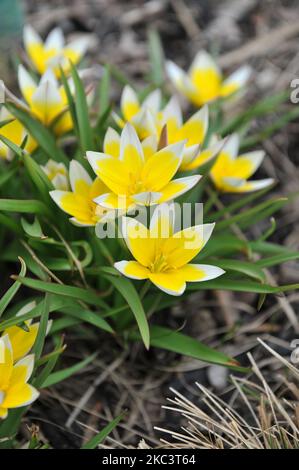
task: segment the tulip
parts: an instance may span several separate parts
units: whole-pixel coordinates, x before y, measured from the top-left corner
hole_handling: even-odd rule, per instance
[[[183,156],[185,142],[183,141],[170,145],[152,154],[147,159],[142,145],[133,126],[127,122],[122,132],[119,141],[115,131],[111,131],[106,135],[104,149],[112,149],[112,154],[100,153],[91,151],[87,152],[87,158],[93,169],[110,191],[94,200],[99,204],[110,209],[124,209],[138,204],[145,205],[158,204],[176,198],[196,185],[200,178],[200,174],[177,179],[172,179],[180,167]]]
[[[71,191],[57,190],[50,191],[50,195],[55,202],[63,211],[72,216],[73,217],[69,220],[76,225],[83,226],[93,226],[107,217],[107,209],[95,204],[94,199],[98,197],[102,194],[107,193],[108,189],[102,181],[97,177],[93,182],[92,180],[87,172],[79,162],[73,160],[70,162],[69,175]]]
[[[270,185],[275,181],[271,178],[268,178],[255,181],[251,180],[247,181],[250,176],[254,173],[261,164],[265,155],[264,151],[255,151],[243,154],[238,157],[238,152],[240,143],[238,134],[232,134],[227,140],[220,152],[214,165],[211,170],[211,177],[217,189],[223,192],[247,192],[262,189]]]
[[[55,161],[51,159],[50,158],[46,164],[47,165],[41,166],[41,167],[49,179],[52,183],[55,189],[56,189],[67,191],[69,189],[68,178],[68,174],[66,166],[62,163],[58,163]]]
[[[191,260],[201,252],[211,235],[215,224],[208,224],[198,225],[175,232],[173,212],[171,205],[163,204],[156,208],[151,219],[149,229],[135,219],[128,217],[123,217],[123,232],[126,243],[135,260],[130,261],[122,260],[114,264],[115,268],[124,275],[130,278],[140,280],[148,279],[158,288],[170,295],[182,295],[186,288],[186,282],[200,282],[213,279],[223,274],[223,270],[215,266],[200,264],[190,264]]]
[[[0,112],[0,122],[9,121],[4,125],[0,129],[0,136],[2,136],[9,140],[18,146],[22,144],[26,136],[28,136],[27,140],[25,145],[24,150],[30,153],[33,152],[37,145],[36,141],[31,137],[28,134],[26,130],[19,120],[15,119],[13,115],[7,111],[3,106]],[[13,152],[11,150],[5,143],[0,140],[0,157],[7,160],[11,160],[13,156]]]
[[[33,371],[34,363],[34,355],[29,355],[14,363],[13,349],[8,335],[0,337],[0,418],[5,419],[7,416],[9,409],[22,407],[30,404],[38,398],[39,394],[37,390],[28,383]]]
[[[89,41],[86,37],[79,38],[65,45],[65,39],[62,31],[59,27],[52,29],[44,43],[41,38],[35,30],[31,26],[27,25],[24,29],[24,41],[25,49],[34,67],[41,75],[45,73],[48,68],[52,69],[58,78],[60,75],[60,66],[66,74],[70,71],[70,61],[75,65],[79,62],[85,53],[88,47]]]
[[[52,71],[48,69],[41,78],[39,84],[36,83],[26,69],[21,64],[18,71],[18,78],[21,91],[31,113],[46,126],[52,126],[56,135],[61,135],[72,129],[73,125],[71,116],[68,110],[68,102],[64,87],[59,85],[57,80]]]
[[[241,67],[232,74],[228,78],[224,79],[218,66],[210,55],[205,51],[199,51],[187,73],[171,61],[166,61],[166,70],[169,77],[176,89],[195,105],[200,106],[220,98],[227,98],[239,91],[244,87],[249,78],[251,71],[250,67],[246,65]]]

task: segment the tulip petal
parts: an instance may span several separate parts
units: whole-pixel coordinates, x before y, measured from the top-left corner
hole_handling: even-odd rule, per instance
[[[5,419],[8,415],[8,409],[4,408],[3,409],[0,405],[0,419]]]
[[[137,132],[141,140],[145,139],[149,136],[157,136],[157,130],[155,118],[151,111],[148,109],[144,108],[139,111],[131,120],[132,125],[133,125]]]
[[[139,139],[135,129],[131,124],[127,123],[124,128],[121,134],[120,141],[120,159],[125,165],[130,173],[135,174],[140,170],[143,164],[144,160],[143,150]]]
[[[156,247],[156,240],[150,237],[150,233],[148,229],[142,224],[135,219],[127,217],[122,217],[122,232],[127,245],[134,258],[143,266],[148,267],[153,261],[155,257]]]
[[[239,180],[238,185],[235,181],[235,185],[233,185],[233,183],[232,178],[224,178],[224,180],[229,186],[226,188],[224,188],[225,191],[230,192],[238,193],[255,191],[263,189],[273,184],[275,181],[274,179],[270,178],[258,180],[251,180],[247,181],[243,180]]]
[[[30,104],[31,102],[32,97],[37,88],[37,84],[36,83],[28,72],[23,65],[19,65],[18,70],[18,81],[22,94],[27,102],[28,103]]]
[[[90,43],[90,39],[87,37],[82,36],[76,39],[75,39],[65,46],[63,53],[66,59],[71,61],[73,64],[77,64],[81,58],[86,52],[88,48]]]
[[[49,34],[45,41],[44,45],[46,50],[53,50],[58,53],[64,46],[65,41],[62,29],[58,27],[55,27]]]
[[[184,278],[186,282],[198,282],[211,280],[216,278],[220,276],[226,272],[217,266],[201,264],[187,264],[178,270]]]
[[[35,66],[39,73],[44,73],[44,49],[43,42],[41,38],[37,33],[29,24],[24,27],[24,43],[26,51],[34,66]]]
[[[191,65],[189,72],[189,75],[193,84],[196,88],[198,92],[199,99],[203,104],[213,100],[218,97],[220,93],[221,83],[222,78],[221,73],[217,65],[212,57],[205,51],[199,51]]]
[[[35,113],[38,117],[45,125],[49,125],[64,109],[64,105],[61,96],[57,87],[53,80],[43,77],[40,83],[32,96],[31,101],[32,108]]]
[[[27,383],[31,376],[33,371],[34,365],[34,355],[32,354],[21,359],[14,365],[10,381],[10,387],[12,387],[16,386],[20,383]]]
[[[246,179],[254,174],[257,169],[261,164],[265,156],[265,152],[262,150],[258,151],[255,151],[240,155],[237,160],[237,162],[240,161],[247,161],[249,162],[249,166],[248,170],[244,176],[244,172],[241,177],[246,178]]]
[[[174,268],[180,268],[188,263],[201,251],[209,239],[214,228],[215,224],[203,224],[187,228],[181,231],[175,233],[172,237],[165,241],[163,248],[163,252],[168,264]]]
[[[131,176],[128,168],[123,161],[119,160],[112,156],[97,152],[88,151],[86,155],[90,164],[95,172],[112,192],[119,195],[124,195],[129,194],[130,184],[131,180]]]
[[[131,199],[137,203],[138,204],[148,206],[154,205],[158,203],[158,202],[161,198],[161,192],[157,192],[147,191],[146,192],[136,193],[138,194],[131,195]]]
[[[221,96],[226,97],[239,90],[247,83],[250,77],[252,70],[248,65],[245,65],[236,70],[235,72],[230,75],[227,79],[223,81],[221,89]]]
[[[153,91],[143,100],[142,107],[144,109],[149,109],[155,116],[156,114],[160,110],[161,104],[161,89],[157,89]]]
[[[88,173],[82,165],[76,160],[71,160],[69,168],[69,176],[71,188],[73,192],[78,193],[84,195],[89,191],[89,187],[92,183],[92,180]]]
[[[177,269],[173,271],[150,273],[149,278],[157,287],[166,293],[170,295],[178,296],[182,295],[186,288],[186,284],[184,279]]]
[[[89,200],[89,195],[80,194],[76,194],[71,192],[58,190],[54,190],[49,193],[52,198],[57,205],[65,212],[70,215],[76,218],[80,224],[88,225],[93,225],[97,223],[98,219],[95,212],[96,208],[96,204],[91,200]]]
[[[13,360],[12,349],[10,341],[7,334],[0,337],[0,390],[6,390],[9,383],[13,368]]]
[[[175,207],[176,207],[174,203],[162,203],[155,208],[153,213],[151,217],[150,226],[150,234],[152,238],[161,238],[166,239],[173,235],[175,224]]]
[[[188,97],[194,93],[195,92],[196,94],[196,89],[193,85],[189,77],[184,71],[184,70],[177,66],[174,62],[170,61],[166,61],[166,70],[167,74],[174,85],[182,94]]]
[[[197,112],[190,117],[186,122],[179,130],[178,134],[178,138],[187,140],[187,145],[202,144],[204,140],[207,131],[208,125],[208,107],[204,106]]]
[[[169,145],[151,156],[146,161],[142,171],[142,177],[147,187],[154,191],[158,191],[167,185],[177,171],[181,163],[183,152],[185,142],[178,142],[178,143]]]
[[[130,278],[138,280],[143,280],[148,278],[149,276],[149,272],[148,268],[147,268],[136,261],[123,261],[125,260],[118,262],[114,263],[114,267],[120,272],[124,275]]]
[[[103,145],[104,153],[115,157],[118,158],[120,154],[120,137],[116,130],[110,127],[109,127],[106,132]]]
[[[142,143],[143,152],[145,160],[146,160],[152,155],[157,152],[158,143],[157,138],[153,135],[151,135],[143,140]]]
[[[218,153],[222,150],[224,144],[224,140],[222,140],[207,148],[201,151],[196,155],[194,159],[189,162],[183,164],[182,167],[185,170],[193,170],[198,168],[204,164],[207,163],[214,158],[215,158]]]
[[[201,175],[193,175],[187,177],[179,178],[171,181],[165,186],[161,190],[162,195],[159,203],[168,201],[176,198],[193,188],[197,184],[201,178]]]
[[[121,108],[122,114],[124,117],[126,121],[130,121],[135,114],[140,110],[140,106],[139,101],[137,95],[133,89],[128,85],[127,84],[124,88],[121,98]]]
[[[162,121],[162,125],[167,124],[168,131],[171,136],[172,131],[173,132],[182,126],[183,122],[183,119],[181,110],[179,102],[176,96],[172,96],[168,102],[165,107],[161,112],[162,116],[161,121]]]
[[[26,383],[20,383],[7,389],[6,395],[2,405],[5,408],[16,408],[26,406],[30,404],[36,400],[39,396],[39,392],[35,388],[30,385]]]
[[[31,325],[26,324],[28,331],[16,326],[11,327],[5,330],[3,334],[8,334],[11,343],[13,354],[14,361],[16,361],[23,357],[30,351],[34,344],[36,339],[39,326],[39,323],[35,323]]]

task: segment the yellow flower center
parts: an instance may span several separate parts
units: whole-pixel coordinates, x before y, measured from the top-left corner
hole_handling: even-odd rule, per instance
[[[155,259],[149,266],[150,271],[154,273],[159,272],[164,272],[169,269],[169,266],[163,254],[158,254]]]

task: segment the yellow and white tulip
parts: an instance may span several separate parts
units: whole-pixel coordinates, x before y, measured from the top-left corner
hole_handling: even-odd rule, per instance
[[[86,52],[90,41],[85,36],[74,40],[67,44],[65,44],[65,39],[62,30],[58,27],[52,30],[44,42],[36,31],[29,25],[24,27],[24,41],[25,49],[34,67],[42,76],[50,67],[58,78],[60,75],[60,66],[66,74],[70,71],[70,63],[71,61],[74,65],[78,63]]]
[[[0,338],[0,350],[1,354],[0,361],[0,418],[4,420],[7,416],[9,408],[10,409],[22,407],[30,404],[38,398],[39,392],[28,383],[33,371],[34,363],[34,355],[29,355],[15,362],[14,352],[8,335],[6,334]]]
[[[149,151],[156,152],[163,128],[166,126],[166,145],[177,143],[185,139],[185,144],[182,161],[180,168],[183,171],[196,169],[215,157],[221,146],[220,142],[202,151],[202,146],[207,133],[209,119],[207,106],[202,107],[199,111],[194,114],[185,122],[183,120],[183,114],[178,100],[174,95],[169,101],[163,109],[161,109],[161,101],[160,90],[154,90],[140,105],[137,95],[131,87],[127,86],[124,89],[121,100],[121,108],[124,119],[132,124],[141,140],[146,140],[145,146]],[[116,120],[122,128],[124,125],[125,121],[117,117]]]
[[[243,154],[238,156],[240,142],[238,134],[232,134],[227,140],[221,150],[214,165],[211,170],[211,177],[218,190],[225,192],[236,192],[234,193],[247,192],[262,189],[270,185],[275,181],[271,178],[256,180],[248,180],[261,164],[265,155],[264,151],[255,151]]]
[[[24,67],[25,66],[19,65],[18,75],[19,85],[23,96],[28,106],[30,112],[46,126],[52,126],[56,135],[62,135],[71,129],[73,125],[70,113],[68,110],[68,102],[64,87],[60,86],[52,71],[49,69],[43,74],[38,85]]]
[[[114,111],[113,116],[119,127],[123,128],[126,123],[129,122],[133,125],[138,134],[139,138],[143,139],[156,134],[157,130],[155,122],[158,114],[161,108],[162,99],[161,95],[161,91],[157,89],[151,92],[141,103],[134,89],[127,84],[124,88],[122,93],[120,106],[122,115],[120,118]]]
[[[201,175],[196,175],[172,180],[182,163],[185,142],[183,141],[170,145],[156,152],[144,151],[145,145],[154,145],[150,138],[141,144],[134,127],[127,122],[119,138],[116,131],[110,129],[105,138],[104,153],[100,153],[91,151],[87,152],[87,158],[93,169],[109,189],[108,193],[96,198],[97,203],[111,209],[124,209],[138,204],[145,205],[158,204],[176,198],[190,189],[198,183]]]
[[[249,79],[251,70],[249,66],[245,65],[240,68],[233,73],[228,78],[224,79],[220,69],[212,57],[206,51],[202,50],[195,57],[187,73],[171,61],[166,61],[166,68],[167,74],[178,91],[184,95],[190,101],[197,106],[201,106],[206,103],[213,101],[219,98],[224,98],[228,97],[242,89]]]
[[[200,264],[191,264],[190,261],[202,250],[212,234],[214,224],[206,224],[189,227],[177,232],[174,231],[174,221],[172,205],[162,204],[155,209],[151,220],[149,229],[135,219],[127,217],[123,217],[123,234],[127,245],[135,260],[131,261],[122,260],[114,264],[116,269],[129,278],[140,280],[148,279],[161,290],[171,295],[182,295],[186,288],[186,282],[200,282],[213,279],[223,274],[223,270],[215,266]]]
[[[32,319],[24,321],[26,329],[22,328],[18,326],[13,326],[6,329],[3,333],[2,337],[6,335],[8,336],[12,349],[14,363],[29,353],[33,346],[35,342],[37,335],[39,327],[39,322],[32,323]],[[33,301],[26,304],[16,315],[16,317],[20,317],[31,311],[32,309],[36,307],[36,303],[37,302]],[[49,330],[52,323],[49,320],[47,332]]]
[[[18,146],[22,144],[26,136],[28,136],[24,150],[30,153],[34,151],[37,145],[36,141],[30,136],[29,137],[26,130],[19,120],[15,119],[13,115],[6,110],[3,106],[0,111],[0,122],[7,121],[11,121],[1,127],[0,128],[0,135],[6,138]],[[9,161],[13,158],[13,153],[10,149],[4,142],[0,141],[0,157]]]
[[[49,179],[52,183],[55,189],[66,191],[69,189],[68,176],[68,172],[66,167],[63,163],[59,163],[51,159],[50,158],[46,164],[47,165],[41,166],[41,167]]]
[[[97,177],[93,182],[92,180],[87,172],[79,162],[73,160],[70,162],[69,173],[71,191],[54,190],[49,193],[55,202],[63,211],[72,216],[73,217],[69,220],[76,225],[83,226],[94,226],[99,222],[106,219],[108,210],[100,206],[93,201],[103,194],[107,194],[109,190],[101,180]]]

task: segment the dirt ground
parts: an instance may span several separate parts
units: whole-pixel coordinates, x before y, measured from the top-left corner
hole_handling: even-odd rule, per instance
[[[90,56],[93,65],[109,62],[116,65],[137,84],[142,85],[144,76],[149,70],[147,39],[147,29],[152,26],[159,31],[166,56],[186,68],[199,48],[207,48],[220,55],[220,61],[228,71],[248,61],[255,71],[250,90],[242,102],[244,108],[259,98],[289,87],[291,79],[299,77],[299,5],[297,1],[228,0],[224,1],[184,0],[121,1],[111,0],[25,0],[26,20],[44,36],[56,25],[61,26],[66,34],[88,33],[92,35],[93,45]],[[75,448],[122,410],[127,409],[127,417],[106,442],[110,447],[137,446],[142,437],[151,446],[158,446],[160,435],[153,426],[167,427],[176,430],[184,423],[184,419],[161,409],[171,386],[197,402],[200,398],[194,387],[195,380],[210,387],[224,398],[230,400],[231,394],[229,371],[212,366],[207,366],[189,358],[180,358],[174,354],[156,350],[145,353],[141,345],[130,345],[125,350],[119,345],[103,339],[96,330],[82,330],[82,334],[68,333],[66,339],[68,346],[64,356],[66,365],[80,359],[93,348],[99,352],[97,359],[86,369],[61,385],[43,391],[39,402],[33,406],[26,420],[39,426],[42,438],[56,448]],[[246,353],[250,351],[261,366],[273,389],[279,394],[283,386],[277,363],[265,356],[257,342],[257,336],[262,338],[288,359],[291,351],[290,342],[299,335],[298,328],[299,293],[292,293],[282,298],[268,297],[261,312],[257,313],[257,298],[256,294],[207,293],[199,292],[174,308],[159,314],[157,321],[175,328],[185,327],[193,336],[234,356],[246,364]],[[275,178],[279,182],[274,192],[281,195],[299,188],[298,151],[299,121],[290,124],[262,144],[268,155],[260,174]],[[279,213],[274,241],[299,250],[299,199]],[[298,282],[298,262],[290,262],[271,272],[279,284]],[[259,236],[265,227],[257,224],[249,235],[253,238]],[[115,82],[112,99],[117,101],[122,88]],[[260,121],[252,122],[252,132],[260,126]],[[275,121],[276,113],[268,119]],[[29,433],[25,425],[22,432]]]

